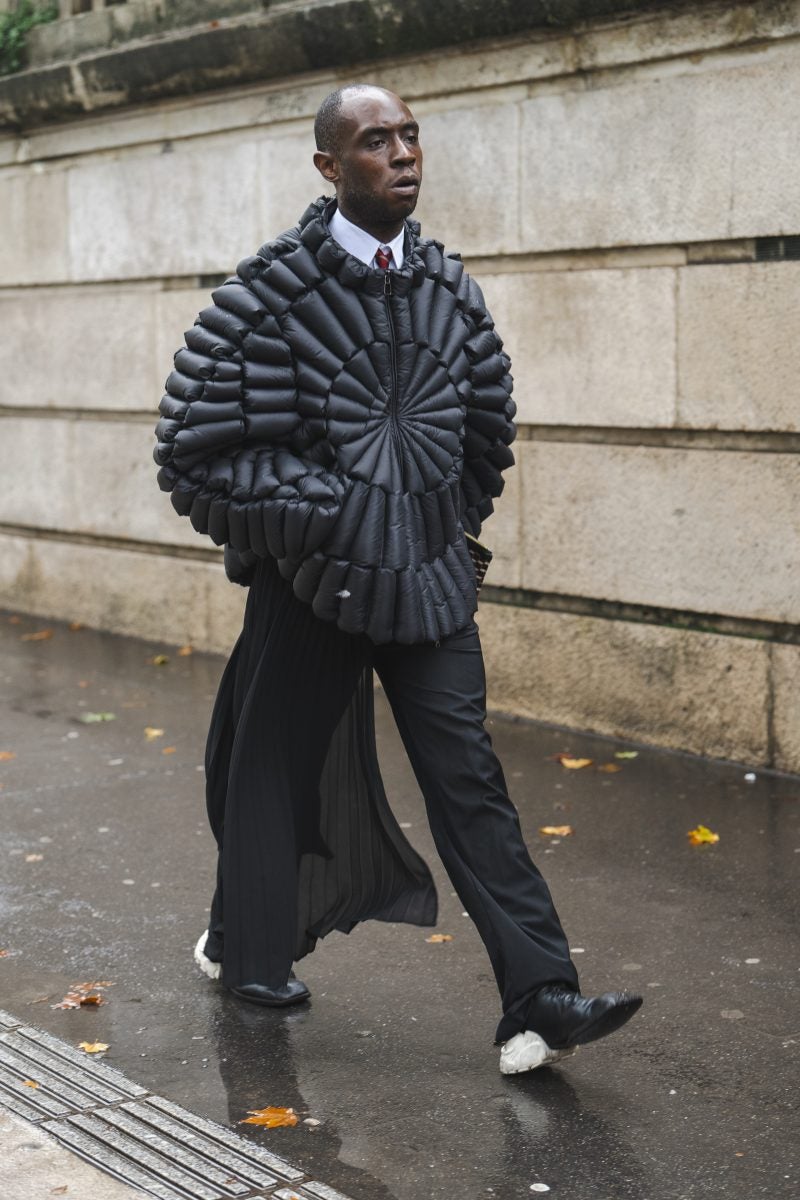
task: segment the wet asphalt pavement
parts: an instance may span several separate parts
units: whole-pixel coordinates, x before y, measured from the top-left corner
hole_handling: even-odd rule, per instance
[[[614,759],[623,744],[499,718],[489,724],[533,855],[547,877],[575,953],[584,993],[626,986],[642,991],[646,1006],[626,1029],[555,1068],[513,1078],[499,1076],[493,1034],[500,1012],[488,958],[436,858],[419,797],[383,699],[378,695],[379,743],[387,791],[407,834],[432,866],[440,894],[439,932],[453,935],[451,943],[426,944],[431,930],[369,922],[347,936],[332,934],[297,970],[313,991],[312,1004],[281,1012],[244,1005],[198,973],[190,953],[204,925],[214,872],[214,847],[205,821],[202,764],[205,732],[223,659],[0,613],[0,753],[0,804],[4,831],[0,864],[0,1007],[71,1042],[109,1042],[107,1060],[144,1086],[255,1139],[356,1200],[519,1200],[540,1183],[565,1200],[668,1200],[797,1196],[797,1063],[800,1034],[797,877],[800,866],[800,780],[720,764],[642,747],[634,759]],[[286,1105],[322,1124],[271,1130],[238,1125],[249,1109]],[[111,981],[104,1007],[71,1011],[52,1009],[75,982]],[[691,847],[685,834],[701,822],[721,835],[717,845]],[[569,771],[550,756],[563,751],[594,759],[591,767]],[[574,836],[552,839],[537,832],[547,824],[574,826]],[[114,713],[116,719],[83,724],[86,713]],[[47,629],[53,637],[23,641],[24,635]],[[609,761],[622,768],[614,774],[596,770]]]

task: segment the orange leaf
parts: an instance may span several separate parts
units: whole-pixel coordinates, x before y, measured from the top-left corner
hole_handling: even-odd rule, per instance
[[[187,644],[179,648],[177,652],[178,656],[183,657],[189,656],[193,654],[193,646]]]
[[[21,624],[21,617],[17,615],[12,615],[8,617],[8,622],[11,624]]]
[[[566,768],[571,769],[580,769],[592,765],[593,760],[586,758],[575,758],[565,754],[559,754],[554,757]]]
[[[574,831],[570,825],[564,825],[562,826],[545,826],[539,828],[539,833],[546,836],[565,837],[572,835]]]
[[[16,757],[16,753],[8,751],[0,751],[0,761],[10,761]]]
[[[295,1126],[298,1122],[298,1118],[293,1109],[271,1106],[258,1110],[247,1110],[251,1114],[239,1123],[252,1124],[270,1128]]]
[[[162,755],[170,755],[176,752],[176,746],[167,746],[162,749]]]
[[[0,949],[0,958],[4,958],[10,955],[10,951],[6,949],[2,949],[1,951]]]
[[[435,944],[440,944],[450,942],[453,940],[453,936],[446,934],[432,934],[424,940],[428,943]]]
[[[51,629],[46,629],[35,632],[26,634],[21,636],[21,640],[26,641],[42,641],[51,639],[54,635],[54,631]]]
[[[695,829],[688,831],[688,835],[691,845],[712,844],[719,842],[719,834],[713,832],[703,825],[698,825]]]
[[[91,1043],[89,1042],[83,1041],[79,1043],[79,1047],[89,1054],[96,1054],[109,1050],[109,1044],[98,1042]]]
[[[32,1089],[36,1089],[40,1086],[38,1082],[31,1080],[24,1080],[22,1085]]]
[[[83,623],[77,621],[73,621],[68,625],[69,631],[75,632],[85,629]]]
[[[622,767],[614,763],[610,762],[598,765],[597,770],[606,773],[616,773],[622,770]]]

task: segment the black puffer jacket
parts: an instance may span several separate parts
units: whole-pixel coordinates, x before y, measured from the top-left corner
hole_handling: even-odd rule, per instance
[[[515,435],[509,363],[478,288],[457,256],[445,254],[439,242],[420,238],[418,224],[408,221],[403,269],[385,273],[366,267],[333,241],[327,223],[336,202],[322,198],[310,206],[297,226],[243,261],[187,333],[161,402],[155,455],[161,487],[197,530],[244,556],[273,556],[298,597],[313,605],[314,613],[351,633],[366,633],[375,643],[435,641],[467,625],[476,607],[475,581],[463,530],[477,535],[503,485],[501,472],[515,461],[509,447]]]

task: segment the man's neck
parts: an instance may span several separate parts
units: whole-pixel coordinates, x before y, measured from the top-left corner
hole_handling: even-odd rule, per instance
[[[388,224],[384,223],[379,223],[363,218],[358,214],[347,208],[338,201],[338,207],[342,216],[380,242],[386,244],[396,238],[404,227],[403,219]]]

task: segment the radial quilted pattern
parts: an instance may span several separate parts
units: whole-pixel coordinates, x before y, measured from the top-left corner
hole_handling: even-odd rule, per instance
[[[420,239],[418,226],[408,221],[404,267],[389,274],[368,268],[344,251],[329,234],[328,219],[335,203],[322,199],[311,206],[297,226],[238,265],[237,274],[213,293],[213,304],[201,313],[178,354],[162,400],[156,453],[161,487],[171,492],[174,506],[216,542],[277,559],[282,573],[319,617],[379,642],[437,640],[468,624],[476,605],[475,581],[463,529],[477,535],[503,485],[502,471],[513,463],[514,412],[509,365],[478,288],[456,256],[446,256],[438,243]]]

